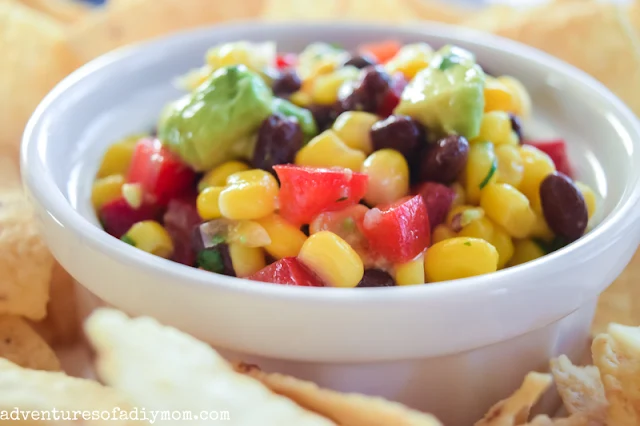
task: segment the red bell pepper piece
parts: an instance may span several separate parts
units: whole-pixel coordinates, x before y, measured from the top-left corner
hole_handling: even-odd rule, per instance
[[[383,64],[385,63],[395,56],[402,47],[401,43],[396,40],[388,40],[379,42],[363,44],[358,48],[359,53],[368,55],[372,56],[376,59],[378,63]]]
[[[427,209],[421,195],[410,197],[405,197],[390,205],[374,208],[366,213],[363,224],[363,231],[369,242],[371,249],[393,263],[403,263],[413,259],[425,250],[430,245],[430,227]]]
[[[124,198],[119,198],[102,206],[98,215],[105,231],[116,238],[120,238],[136,223],[147,220],[159,220],[161,212],[157,206],[150,204],[143,204],[140,208],[136,209],[130,206]]]
[[[444,222],[451,208],[456,195],[454,190],[444,185],[433,182],[424,182],[416,187],[413,193],[421,195],[425,204],[428,214],[431,229]]]
[[[314,217],[323,212],[339,210],[357,203],[365,196],[369,177],[365,174],[353,172],[349,169],[335,168],[330,169],[298,166],[292,165],[276,165],[274,168],[281,184],[279,195],[280,214],[287,220],[296,225],[309,224]]]
[[[573,177],[573,168],[569,160],[566,148],[566,144],[564,140],[560,139],[556,139],[552,140],[526,141],[523,143],[533,146],[547,154],[553,161],[557,171],[564,174],[569,177]]]
[[[320,287],[324,286],[323,282],[312,272],[301,263],[295,257],[291,257],[281,259],[264,268],[247,278],[256,281],[287,285]]]
[[[284,53],[276,55],[276,67],[279,69],[284,69],[291,68],[295,66],[297,62],[297,55],[292,53]]]
[[[136,144],[127,178],[127,183],[139,183],[142,187],[145,200],[165,207],[171,199],[192,191],[196,176],[195,172],[176,155],[171,152],[157,139],[143,138]]]
[[[403,92],[408,83],[406,77],[401,73],[394,73],[391,77],[390,89],[386,92],[377,112],[377,114],[383,117],[387,117],[391,115],[399,103]]]
[[[195,195],[172,199],[169,203],[166,212],[163,217],[164,226],[171,237],[174,247],[172,258],[175,262],[193,266],[196,260],[196,254],[193,243],[193,235],[195,229],[202,221],[197,211]]]

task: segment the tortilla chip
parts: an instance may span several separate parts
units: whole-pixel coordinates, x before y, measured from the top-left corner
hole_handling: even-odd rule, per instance
[[[607,413],[607,424],[618,426],[637,426],[640,422],[640,328],[612,324],[608,330],[608,334],[603,334],[596,337],[592,345],[592,350],[594,363],[600,371],[601,376],[609,406]]]
[[[115,408],[127,414],[131,413],[132,406],[117,391],[103,386],[97,382],[83,379],[69,377],[63,373],[30,370],[22,368],[4,359],[0,359],[0,412],[5,413],[10,419],[13,411],[15,415],[24,414],[28,411],[38,412],[58,410],[59,420],[48,420],[45,416],[39,419],[21,420],[20,424],[26,426],[50,425],[69,426],[73,424],[81,424],[87,426],[125,426],[146,424],[146,422],[138,422],[121,420],[116,416],[105,420],[99,419],[83,419],[82,412],[78,414],[77,421],[62,420],[62,415],[61,411],[65,411],[65,416],[76,416],[70,411],[87,411],[92,413],[97,412],[99,417],[104,412],[114,413]],[[15,424],[17,420],[8,420],[2,417],[0,424]]]
[[[404,0],[405,4],[413,9],[414,12],[417,19],[422,20],[434,21],[453,24],[460,22],[475,14],[473,11],[466,8],[455,6],[448,2],[442,0],[438,1],[428,0]]]
[[[20,315],[30,319],[38,320],[43,318],[46,312],[53,259],[38,231],[32,209],[22,189],[17,166],[12,159],[0,156],[0,314]]]
[[[70,0],[20,0],[21,3],[31,8],[46,14],[65,24],[70,24],[84,19],[91,10],[87,5],[78,1]]]
[[[557,388],[567,410],[571,414],[583,414],[589,420],[595,423],[604,424],[608,403],[605,396],[604,390],[598,369],[594,366],[578,367],[572,364],[566,356],[563,355],[558,358],[551,361],[551,371]]]
[[[604,426],[604,423],[591,423],[587,416],[576,414],[578,415],[573,415],[567,418],[552,419],[545,415],[541,415],[537,416],[529,423],[524,426]]]
[[[47,307],[47,313],[45,318],[39,322],[31,323],[37,332],[47,341],[49,345],[56,347],[71,345],[78,342],[81,336],[81,332],[80,321],[77,309],[75,290],[75,285],[73,279],[64,269],[61,265],[56,262],[54,263],[50,285],[50,298]]]
[[[107,8],[93,14],[72,29],[69,38],[73,51],[83,60],[87,61],[111,50],[128,44],[167,34],[171,32],[233,20],[255,18],[261,10],[263,0],[238,0],[227,2],[222,2],[207,0],[130,0],[119,7]]]
[[[383,399],[356,394],[346,394],[319,388],[316,384],[284,375],[264,372],[255,366],[241,363],[234,366],[237,371],[258,380],[274,392],[291,399],[303,407],[332,420],[342,426],[385,426],[389,425],[406,426],[437,426],[441,423],[432,416],[412,410],[400,404],[388,401]]]
[[[53,351],[39,335],[29,326],[25,320],[15,316],[0,316],[0,357],[8,359],[14,363],[26,368],[51,371],[60,371],[60,364],[58,359]]]
[[[104,308],[94,312],[86,322],[86,332],[98,355],[97,364],[98,375],[108,384],[119,390],[134,403],[151,410],[189,411],[193,413],[217,411],[222,415],[231,413],[235,425],[281,426],[285,425],[308,426],[330,426],[334,423],[300,407],[290,400],[273,393],[259,382],[235,372],[227,362],[209,346],[171,327],[164,327],[151,318],[128,319],[122,312]],[[197,425],[210,425],[211,421],[205,418],[195,419],[188,424]]]
[[[526,376],[522,385],[512,396],[495,404],[487,413],[482,420],[478,421],[474,426],[510,426],[523,424],[527,422],[532,407],[551,384],[552,380],[551,375],[532,372]]]
[[[10,2],[0,2],[0,56],[4,59],[0,71],[0,146],[7,145],[15,147],[19,145],[25,124],[35,108],[45,95],[63,78],[75,68],[76,63],[64,45],[64,26],[51,17],[18,3]]]

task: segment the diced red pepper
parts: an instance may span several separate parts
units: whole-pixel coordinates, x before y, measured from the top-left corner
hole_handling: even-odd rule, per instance
[[[429,220],[425,204],[420,194],[413,197],[405,197],[390,205],[374,208],[366,213],[363,224],[363,230],[369,242],[371,249],[393,263],[403,263],[413,259],[425,250],[430,245],[430,229]]]
[[[194,266],[196,259],[196,254],[193,243],[193,234],[195,229],[202,221],[197,211],[195,196],[190,196],[172,199],[169,203],[166,212],[163,217],[163,221],[165,228],[171,237],[174,245],[174,251],[172,256],[172,260],[187,265]]]
[[[279,203],[280,213],[284,218],[296,225],[309,224],[314,217],[323,212],[339,210],[357,203],[365,196],[369,177],[365,174],[353,172],[349,169],[335,168],[330,169],[298,166],[292,165],[276,165],[274,168],[280,181]]]
[[[252,275],[247,279],[258,281],[286,285],[324,287],[323,282],[312,272],[294,257],[287,257],[279,260],[264,268]]]
[[[276,55],[276,67],[279,69],[284,69],[291,68],[295,66],[297,62],[297,55],[292,53],[284,53]]]
[[[433,182],[424,182],[416,187],[413,193],[421,195],[425,204],[428,214],[431,229],[444,222],[451,208],[456,195],[454,190],[444,185]]]
[[[393,113],[393,111],[399,103],[403,92],[408,83],[406,77],[401,73],[394,73],[391,78],[390,90],[387,91],[383,99],[377,112],[377,114],[383,117],[387,117]]]
[[[564,140],[560,139],[553,139],[555,140],[526,141],[523,143],[533,146],[546,153],[553,161],[557,171],[566,175],[566,176],[573,177],[573,168],[569,160],[566,148],[566,144]]]
[[[396,55],[401,48],[402,44],[396,40],[388,40],[374,43],[369,43],[361,45],[358,50],[362,54],[367,54],[373,56],[379,63],[384,64]]]
[[[158,139],[142,138],[137,144],[133,154],[126,182],[140,184],[146,201],[160,205],[165,207],[170,199],[189,193],[192,189],[196,176],[195,172],[176,155],[171,152]]]
[[[161,211],[157,206],[149,204],[143,204],[140,208],[136,209],[130,206],[124,198],[119,198],[104,205],[100,210],[98,216],[106,232],[115,237],[120,238],[136,223],[147,220],[158,220],[161,215]]]

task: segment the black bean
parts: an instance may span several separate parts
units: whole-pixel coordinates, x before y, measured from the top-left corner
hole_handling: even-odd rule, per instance
[[[352,66],[360,69],[364,68],[368,66],[373,66],[377,65],[376,59],[370,55],[363,54],[365,55],[354,55],[349,58],[342,66]]]
[[[280,97],[285,98],[294,93],[298,91],[301,87],[301,81],[297,74],[294,70],[285,70],[280,73],[273,81],[272,88],[274,95]]]
[[[353,89],[345,94],[340,92],[340,106],[343,111],[363,111],[375,113],[380,107],[387,93],[390,90],[391,78],[381,66],[370,66],[363,69],[362,74],[357,82],[353,85]]]
[[[386,272],[382,270],[378,269],[368,269],[364,271],[363,277],[356,287],[382,287],[395,286],[396,284],[393,278]]]
[[[423,126],[415,120],[406,116],[392,115],[383,120],[377,122],[371,127],[370,135],[374,150],[389,148],[399,151],[410,161],[416,156],[424,142],[426,132]]]
[[[519,142],[522,143],[523,137],[522,126],[520,118],[516,115],[512,113],[509,114],[512,130],[517,134]]]
[[[319,132],[323,131],[331,127],[341,111],[338,105],[323,105],[313,104],[307,108],[312,114],[317,125]]]
[[[300,125],[296,119],[277,114],[274,114],[266,118],[261,125],[258,132],[258,137],[251,164],[253,167],[262,169],[273,173],[273,165],[292,163],[296,153],[303,145],[304,136]]]
[[[586,229],[588,221],[588,213],[585,201],[580,191],[568,177],[560,173],[556,173],[548,176],[543,180],[540,186],[540,197],[544,216],[551,230],[557,235],[564,238],[569,242],[575,241],[583,235]]]
[[[447,184],[452,183],[464,169],[467,162],[469,147],[469,143],[463,136],[452,135],[439,140],[432,146],[425,153],[420,166],[420,179],[426,181],[432,181]]]

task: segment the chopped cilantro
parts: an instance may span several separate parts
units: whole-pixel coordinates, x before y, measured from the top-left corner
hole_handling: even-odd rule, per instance
[[[224,265],[221,254],[218,250],[212,249],[207,249],[199,252],[197,256],[197,265],[202,268],[209,271],[213,272],[222,273],[224,269]]]
[[[482,189],[488,184],[495,173],[497,169],[497,161],[494,157],[494,161],[493,161],[490,169],[487,175],[484,179],[480,184],[479,188]]]
[[[136,245],[134,240],[130,237],[126,235],[125,235],[120,238],[120,240],[124,242],[135,247]]]
[[[340,202],[348,200],[348,197],[346,196],[339,198],[335,201],[337,202]]]
[[[215,234],[211,239],[211,245],[213,246],[224,243],[225,242],[225,238],[224,236],[220,234]]]
[[[470,241],[467,241],[463,244],[466,246],[470,246],[472,245]]]

